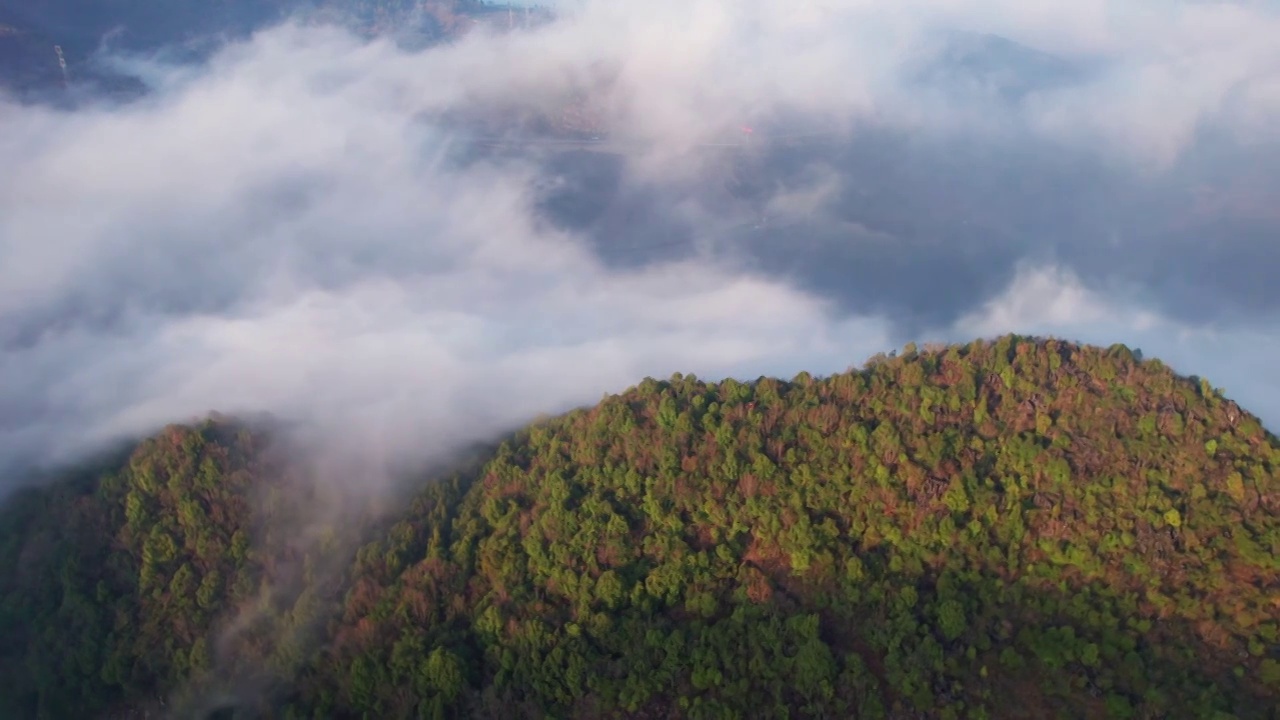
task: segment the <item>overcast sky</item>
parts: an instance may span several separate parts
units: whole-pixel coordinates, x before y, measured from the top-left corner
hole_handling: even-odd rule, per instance
[[[966,340],[1013,331],[1135,346],[1186,373],[1205,375],[1272,426],[1280,425],[1280,380],[1271,365],[1278,348],[1280,188],[1280,11],[1268,3],[1047,1],[669,0],[558,3],[561,20],[510,35],[479,32],[425,51],[357,38],[338,28],[284,24],[227,47],[201,67],[127,58],[152,88],[137,102],[92,101],[71,110],[0,100],[0,458],[65,460],[100,442],[208,413],[264,411],[307,422],[379,457],[420,457],[678,370],[708,377],[837,372],[911,340]],[[636,148],[621,156],[474,153],[453,117],[477,117],[512,108],[549,110],[589,94],[616,137]],[[738,154],[700,146],[740,140],[744,122],[761,137],[821,128],[824,139],[788,149],[765,143]],[[996,33],[1020,45],[1005,45],[955,33]]]

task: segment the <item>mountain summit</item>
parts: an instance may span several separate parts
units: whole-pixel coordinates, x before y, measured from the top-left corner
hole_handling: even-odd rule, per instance
[[[356,717],[990,717],[1266,717],[1280,702],[1280,441],[1206,381],[1186,378],[1119,345],[1108,349],[1009,336],[965,345],[906,351],[832,377],[706,382],[687,375],[647,381],[598,405],[537,423],[503,441],[473,467],[422,482],[397,512],[323,524],[324,491],[261,434],[223,422],[171,428],[138,445],[126,462],[11,499],[0,525],[0,711],[11,717],[86,717],[147,707],[184,716]]]

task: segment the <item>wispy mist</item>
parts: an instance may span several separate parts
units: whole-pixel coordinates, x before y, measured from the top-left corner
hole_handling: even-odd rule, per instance
[[[1277,124],[1280,97],[1280,11],[1262,3],[934,2],[602,2],[557,3],[558,19],[529,29],[479,28],[450,42],[414,50],[389,38],[363,39],[339,27],[290,22],[228,45],[199,65],[168,65],[156,57],[118,58],[152,86],[140,100],[97,99],[70,110],[10,100],[0,107],[0,456],[8,463],[66,460],[100,443],[208,412],[268,412],[312,426],[323,438],[381,458],[420,459],[673,370],[712,376],[837,371],[909,339],[961,339],[1009,331],[1048,332],[1094,342],[1124,341],[1210,379],[1274,424],[1280,417],[1280,389],[1267,362],[1280,312]],[[491,143],[551,136],[571,107],[590,117],[577,136],[601,137],[598,148]]]

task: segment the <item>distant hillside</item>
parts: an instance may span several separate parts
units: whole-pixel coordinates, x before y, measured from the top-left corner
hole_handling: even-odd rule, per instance
[[[88,79],[110,85],[121,81],[93,63],[93,55],[105,44],[116,50],[151,51],[163,46],[197,55],[217,46],[215,40],[242,37],[253,30],[292,16],[339,23],[364,32],[390,31],[423,35],[428,42],[447,39],[470,29],[478,15],[496,11],[495,7],[475,0],[0,0],[0,89],[35,92],[60,86],[63,78],[53,46],[62,47],[72,81]]]
[[[915,79],[939,88],[970,91],[979,90],[1010,101],[1018,101],[1035,92],[1054,89],[1085,80],[1088,76],[1088,65],[1074,63],[1060,57],[1045,53],[997,35],[953,31],[944,34],[934,51],[915,71]]]
[[[87,470],[55,487],[22,494],[0,516],[0,704],[3,717],[124,717],[144,707],[156,714],[238,717],[1025,718],[1273,717],[1280,695],[1280,441],[1206,381],[1184,378],[1119,346],[1108,349],[1005,336],[995,341],[901,353],[833,377],[708,383],[689,377],[647,381],[592,408],[536,424],[501,443],[476,468],[428,482],[393,515],[317,526],[312,513],[325,504],[303,474],[257,432],[218,422],[163,431],[109,471]]]
[[[0,11],[0,89],[22,89],[57,86],[63,79],[52,41],[16,23]]]

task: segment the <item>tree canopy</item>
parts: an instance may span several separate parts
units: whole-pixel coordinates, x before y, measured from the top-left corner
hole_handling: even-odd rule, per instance
[[[257,433],[224,421],[166,429],[109,471],[87,471],[9,501],[0,520],[0,704],[4,716],[54,718],[123,713],[160,699],[208,713],[225,697],[249,716],[292,718],[497,717],[769,718],[778,717],[1268,717],[1280,700],[1280,442],[1222,392],[1117,345],[1107,349],[1008,335],[993,341],[904,351],[832,377],[705,382],[691,376],[650,379],[593,407],[536,423],[500,443],[477,466],[422,482],[413,499],[393,513],[302,534],[315,488]]]

